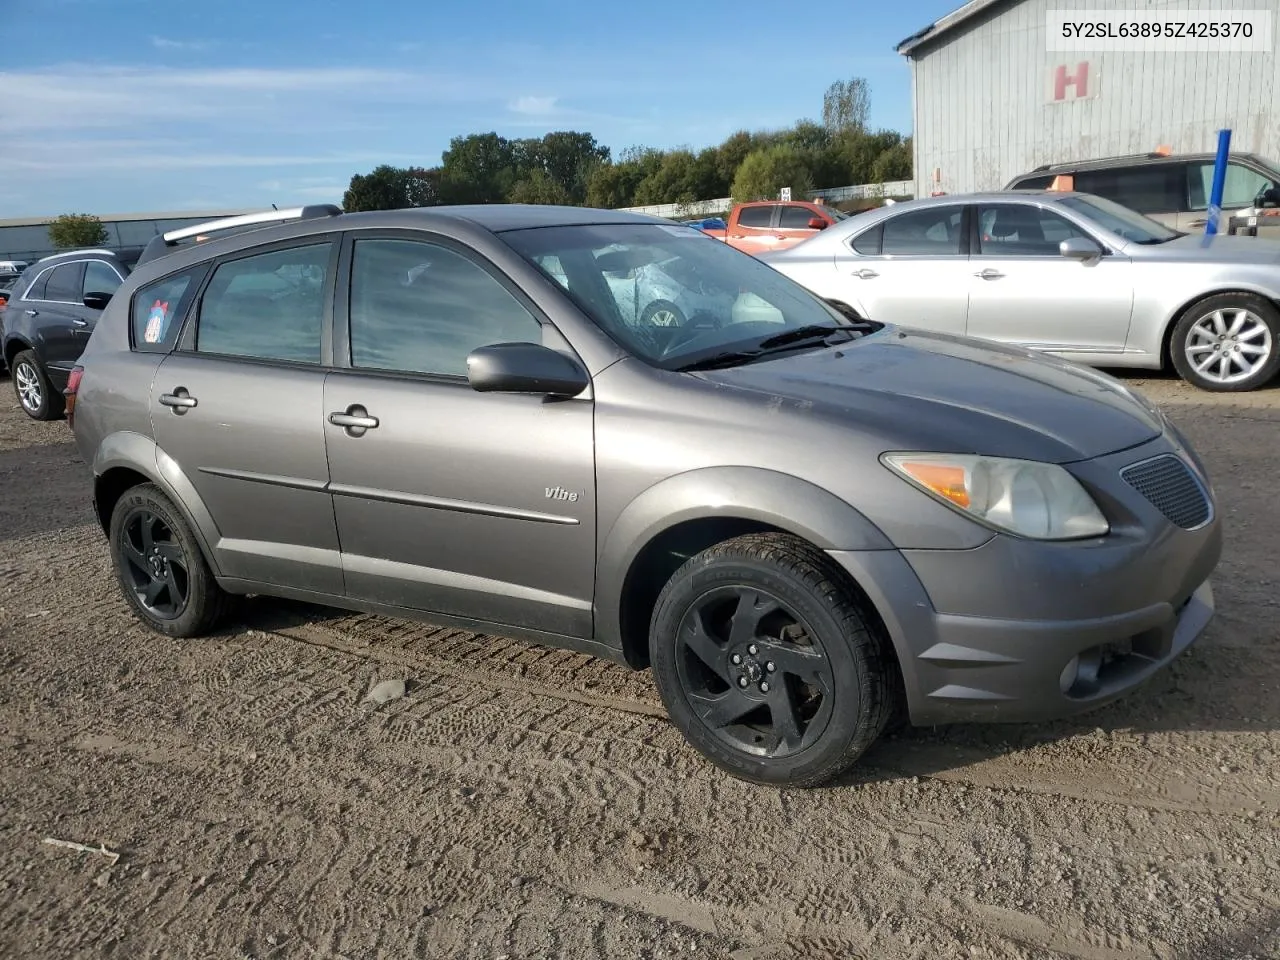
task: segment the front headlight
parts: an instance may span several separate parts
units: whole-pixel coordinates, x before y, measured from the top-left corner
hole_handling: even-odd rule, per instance
[[[1084,538],[1107,534],[1109,525],[1091,496],[1069,472],[1053,463],[958,454],[908,453],[885,453],[881,458],[883,463],[923,491],[983,523],[1026,538],[1060,540]]]

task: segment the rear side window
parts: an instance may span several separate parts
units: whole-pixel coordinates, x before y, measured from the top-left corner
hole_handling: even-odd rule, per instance
[[[185,313],[205,268],[200,267],[170,276],[152,283],[135,291],[131,312],[132,342],[133,350],[141,352],[167,352],[173,344],[181,318]]]
[[[742,227],[765,228],[771,226],[773,207],[768,206],[743,207],[739,212],[738,223]]]
[[[58,301],[79,303],[81,299],[81,289],[84,266],[83,262],[59,265],[51,271],[47,283],[44,299],[51,301]]]
[[[1074,174],[1074,186],[1077,191],[1093,194],[1112,200],[1142,214],[1168,214],[1184,212],[1187,206],[1186,165],[1165,163],[1137,167],[1087,171]]]
[[[1024,178],[1017,181],[1013,184],[1013,189],[1040,190],[1047,189],[1052,183],[1056,175],[1044,175]]]
[[[878,256],[882,253],[883,224],[879,224],[856,237],[852,243],[852,247],[857,253],[867,256]]]
[[[44,300],[47,283],[51,271],[46,271],[39,275],[35,282],[27,289],[23,295],[24,299],[33,300]]]
[[[332,242],[326,242],[264,253],[220,264],[213,274],[202,297],[197,320],[195,350],[204,353],[311,364],[320,364]]]
[[[883,230],[882,253],[886,255],[959,255],[961,251],[962,232],[961,228],[963,208],[957,206],[941,208],[932,207],[903,213],[884,222]]]

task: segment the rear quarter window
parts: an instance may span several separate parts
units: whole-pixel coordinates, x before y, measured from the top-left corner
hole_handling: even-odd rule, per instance
[[[140,352],[168,352],[174,344],[181,321],[187,310],[206,268],[202,266],[169,276],[140,288],[135,292],[131,307],[131,345],[133,350]]]

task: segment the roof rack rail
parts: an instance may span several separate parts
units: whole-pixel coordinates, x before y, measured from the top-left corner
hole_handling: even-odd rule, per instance
[[[336,216],[343,213],[341,208],[332,204],[316,204],[280,210],[276,209],[229,217],[171,230],[153,237],[144,248],[138,261],[138,265],[164,255],[182,240],[192,238],[200,238],[211,233],[241,227],[272,224],[292,220],[305,220]]]

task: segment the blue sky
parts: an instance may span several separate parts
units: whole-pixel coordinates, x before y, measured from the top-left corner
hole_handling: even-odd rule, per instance
[[[783,126],[803,117],[820,118],[823,89],[833,80],[863,75],[871,83],[871,124],[910,132],[910,70],[894,44],[960,4],[956,0],[908,0],[886,5],[863,0],[808,0],[795,6],[755,0],[645,0],[639,3],[521,0],[344,0],[0,0],[6,39],[0,72],[0,218],[76,212],[105,213],[339,202],[351,175],[382,164],[435,166],[452,136],[493,130],[510,137],[537,136],[556,129],[588,130],[616,153],[631,145],[698,148],[718,142],[735,130]]]

